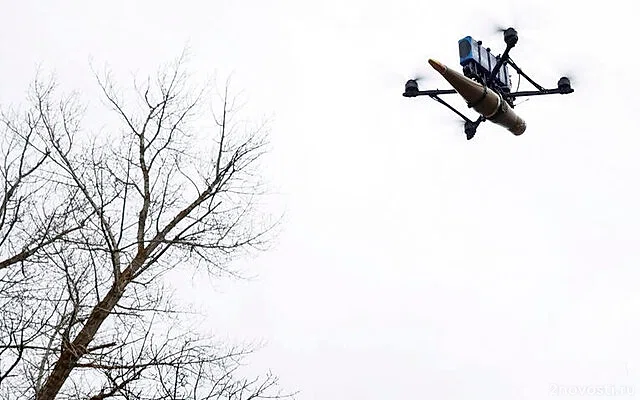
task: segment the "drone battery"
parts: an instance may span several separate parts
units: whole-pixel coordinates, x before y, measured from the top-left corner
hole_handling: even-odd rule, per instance
[[[463,68],[465,76],[483,81],[488,80],[494,67],[497,64],[498,60],[489,50],[481,45],[481,42],[474,40],[471,35],[459,40],[459,46],[460,64]],[[512,88],[506,63],[499,70],[495,78],[497,83],[507,92]]]

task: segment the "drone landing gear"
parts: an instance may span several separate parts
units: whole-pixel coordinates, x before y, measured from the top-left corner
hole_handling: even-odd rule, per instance
[[[470,140],[474,137],[478,126],[482,122],[486,120],[485,116],[481,116],[475,121],[471,120],[459,111],[442,99],[437,95],[456,93],[456,90],[432,90],[428,91],[406,90],[404,96],[407,97],[414,97],[420,95],[428,95],[429,97],[443,105],[459,116],[464,120],[464,129],[467,139]]]
[[[476,121],[472,121],[468,119],[467,119],[464,124],[464,129],[467,139],[467,140],[471,140],[475,135],[477,128],[481,122],[485,121],[485,117],[480,116]]]

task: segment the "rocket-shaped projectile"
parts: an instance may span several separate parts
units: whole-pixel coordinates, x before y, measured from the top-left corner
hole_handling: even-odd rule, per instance
[[[502,97],[494,91],[483,85],[474,81],[455,71],[450,69],[436,60],[429,59],[429,64],[444,77],[461,96],[462,96],[469,106],[489,120],[504,127],[514,134],[519,135],[525,131],[526,127],[526,123],[519,117]]]

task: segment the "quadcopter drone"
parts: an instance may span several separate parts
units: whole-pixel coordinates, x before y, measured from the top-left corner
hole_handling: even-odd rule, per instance
[[[557,84],[557,88],[547,89],[538,84],[522,71],[509,56],[510,51],[518,41],[518,35],[516,30],[511,27],[503,30],[504,41],[507,47],[502,54],[497,56],[491,54],[490,49],[482,46],[482,41],[476,41],[470,35],[459,40],[458,44],[462,74],[449,68],[435,60],[429,59],[429,64],[451,84],[454,89],[446,90],[419,90],[417,79],[411,79],[406,82],[403,97],[428,96],[450,109],[464,120],[464,130],[468,141],[473,138],[479,125],[484,121],[488,120],[504,127],[516,135],[522,134],[526,128],[526,123],[513,111],[515,97],[556,94],[568,94],[574,92],[569,78],[565,76],[561,77]],[[480,116],[474,122],[438,96],[457,93],[464,98],[469,108],[473,108]],[[512,92],[511,78],[508,69],[508,65],[512,67],[518,74],[532,84],[537,90]]]

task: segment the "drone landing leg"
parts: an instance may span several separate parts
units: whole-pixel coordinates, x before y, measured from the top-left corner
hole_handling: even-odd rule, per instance
[[[464,128],[467,139],[467,140],[471,140],[474,137],[478,127],[480,123],[486,120],[485,117],[480,116],[476,121],[471,121],[469,120],[465,121]]]
[[[477,128],[481,122],[485,121],[485,118],[481,116],[475,121],[470,120],[470,119],[450,105],[446,102],[436,95],[431,95],[430,97],[448,108],[463,119],[465,122],[464,126],[464,130],[467,140],[471,140],[475,135]]]
[[[435,95],[430,96],[430,97],[448,108],[459,116],[466,122],[473,122],[463,114],[450,105],[446,102],[436,95]]]

